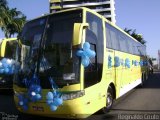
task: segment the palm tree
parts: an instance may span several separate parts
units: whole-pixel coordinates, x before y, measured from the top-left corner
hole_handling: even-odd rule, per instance
[[[5,0],[0,0],[0,27],[2,27],[5,23],[5,21],[9,21],[9,17],[7,13],[6,14],[8,6],[7,5],[7,1]]]
[[[141,34],[137,34],[136,31],[136,29],[133,29],[135,30],[125,28],[124,31],[130,35],[138,41],[143,44],[147,43],[146,42]]]
[[[6,13],[10,16],[9,20],[10,18],[10,22],[5,23],[5,24],[2,28],[2,29],[4,32],[6,37],[12,37],[10,36],[15,34],[15,33],[19,34],[22,30],[22,26],[23,27],[26,20],[26,18],[21,12],[16,10],[16,8],[8,10],[8,13]]]
[[[6,7],[7,5],[7,1],[5,0],[0,0],[0,6],[2,7]]]
[[[133,30],[131,29],[129,29],[125,28],[124,31],[130,35],[132,33],[129,33]]]
[[[0,0],[0,26],[2,30],[2,32],[3,30],[6,38],[11,37],[11,35],[13,35],[17,33],[18,34],[20,33],[24,24],[26,20],[26,18],[19,10],[18,12],[16,8],[10,9],[9,8],[7,4],[7,1],[5,0]]]
[[[15,34],[20,34],[22,30],[22,26],[23,27],[26,20],[26,18],[27,17],[23,16],[20,18],[14,18],[12,22],[13,23],[8,24],[6,27],[6,35],[4,36],[9,37],[10,37]]]

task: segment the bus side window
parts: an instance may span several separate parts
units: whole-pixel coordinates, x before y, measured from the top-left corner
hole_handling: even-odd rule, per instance
[[[91,47],[91,49],[95,51],[96,53],[95,60],[91,60],[91,62],[89,66],[85,68],[84,75],[84,88],[89,87],[101,81],[102,75],[103,62],[104,48],[104,41],[103,34],[102,19],[99,17],[89,12],[87,12],[86,16],[86,18],[87,16],[86,21],[89,25],[88,29],[86,31],[86,38],[85,40],[90,43]],[[95,63],[95,64],[92,63],[96,62]]]
[[[85,71],[84,72],[85,76],[84,85],[85,88],[93,85],[97,83],[98,82],[97,79],[97,56],[93,57],[95,58],[90,58],[90,62],[89,66],[84,69]],[[96,44],[94,44],[90,43],[90,49],[96,52]]]
[[[106,33],[107,37],[106,35],[107,39],[106,37],[107,40],[107,44],[106,42],[107,45],[106,46],[108,47],[106,48],[111,48],[116,50],[120,50],[120,45],[118,37],[119,33],[118,30],[107,23],[106,22],[105,28],[106,26]]]
[[[129,52],[127,40],[123,33],[121,34],[120,32],[118,35],[120,47],[120,50],[124,52]]]
[[[90,58],[90,62],[89,66],[85,69],[85,72],[93,72],[97,71],[97,56],[96,56],[92,58]],[[90,43],[90,49],[96,52],[96,44],[94,44]]]
[[[110,31],[109,26],[108,24],[105,24],[106,28],[106,47],[108,48],[112,48],[112,45],[111,36],[110,33],[111,35]]]
[[[9,42],[6,43],[5,53],[5,57],[8,58],[12,58],[12,53],[13,55],[12,48]]]
[[[93,43],[95,43],[96,45],[97,38],[95,34],[92,30],[88,29],[86,31],[86,42]]]
[[[5,52],[5,57],[8,58],[15,59],[15,57],[16,51],[15,53],[16,49],[17,43],[16,41],[9,41],[6,43]]]
[[[97,56],[94,56],[96,57],[90,59],[90,62],[89,66],[84,69],[85,78],[84,82],[84,86],[85,88],[93,85],[97,83]],[[96,44],[97,38],[93,31],[92,31],[89,29],[87,29],[86,32],[86,42],[89,42],[90,44],[90,49],[96,52],[97,52],[96,49]]]
[[[134,54],[134,51],[132,45],[132,39],[131,39],[127,36],[128,47],[129,51],[130,54]]]

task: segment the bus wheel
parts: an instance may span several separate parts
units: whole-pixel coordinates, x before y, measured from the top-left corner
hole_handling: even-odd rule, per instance
[[[107,91],[107,92],[106,96],[107,94],[106,98],[106,107],[105,107],[101,110],[103,110],[103,114],[104,113],[110,112],[109,111],[112,107],[114,99],[113,92],[113,90],[111,86],[110,85]]]

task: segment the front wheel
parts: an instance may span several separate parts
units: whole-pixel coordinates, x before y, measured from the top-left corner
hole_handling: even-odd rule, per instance
[[[105,107],[101,110],[103,110],[103,114],[104,113],[110,112],[109,111],[112,107],[114,99],[113,92],[112,86],[111,88],[109,85],[109,87],[106,94],[106,107]]]

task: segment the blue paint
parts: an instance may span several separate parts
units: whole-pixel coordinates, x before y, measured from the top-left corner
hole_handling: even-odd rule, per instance
[[[139,64],[141,65],[139,66],[144,66],[144,63],[142,59]]]
[[[117,56],[116,55],[114,59],[115,61],[115,67],[119,67],[120,65],[120,58]]]
[[[130,61],[127,57],[125,60],[125,67],[130,68]]]
[[[111,68],[112,66],[112,58],[109,54],[108,59],[108,68]]]

